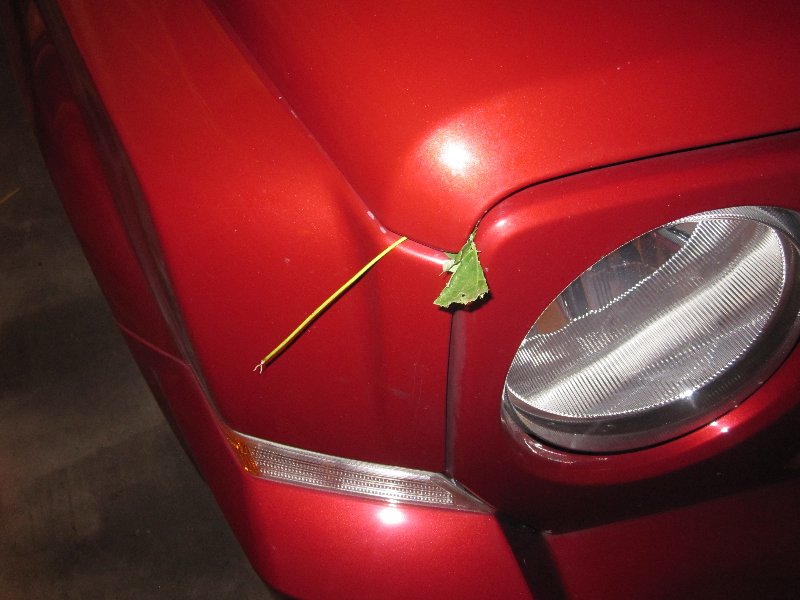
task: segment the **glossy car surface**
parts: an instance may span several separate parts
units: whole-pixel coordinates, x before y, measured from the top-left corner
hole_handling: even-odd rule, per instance
[[[57,188],[120,326],[148,382],[189,449],[259,574],[271,585],[296,597],[373,597],[577,598],[790,595],[800,572],[799,352],[795,351],[749,400],[714,422],[668,443],[620,454],[577,454],[511,435],[499,418],[503,382],[521,338],[550,301],[596,260],[644,232],[696,212],[753,204],[800,210],[800,10],[795,2],[416,3],[412,6],[347,1],[316,3],[190,0],[43,0],[14,3],[9,13],[40,142]],[[232,441],[231,432],[333,457],[447,475],[479,498],[474,510],[396,503],[263,478]],[[442,286],[442,251],[456,251],[478,223],[477,241],[492,297],[471,311],[443,311],[431,305]],[[259,376],[251,367],[317,305],[367,261],[402,234],[410,239],[388,255]]]

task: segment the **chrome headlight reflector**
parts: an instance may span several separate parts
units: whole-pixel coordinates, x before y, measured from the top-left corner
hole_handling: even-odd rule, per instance
[[[524,338],[512,362],[504,387],[504,411],[526,432],[559,447],[586,452],[619,452],[653,445],[686,433],[719,417],[750,395],[780,364],[797,341],[800,307],[798,284],[798,213],[778,209],[744,207],[700,213],[646,233],[601,259],[579,277],[547,307]]]

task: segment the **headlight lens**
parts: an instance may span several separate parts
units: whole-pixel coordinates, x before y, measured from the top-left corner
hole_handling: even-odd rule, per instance
[[[747,207],[696,214],[645,234],[608,255],[584,272],[541,314],[523,340],[508,371],[504,391],[504,411],[528,433],[560,447],[587,452],[616,452],[649,446],[679,436],[717,418],[747,397],[775,370],[797,340],[800,306],[797,241],[800,224],[797,213],[776,209]]]

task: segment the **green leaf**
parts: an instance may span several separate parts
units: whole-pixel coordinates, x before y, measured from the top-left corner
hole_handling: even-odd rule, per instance
[[[454,273],[457,268],[457,264],[460,260],[460,253],[455,254],[447,252],[443,252],[448,256],[449,259],[443,262],[443,272],[447,272]]]
[[[465,306],[482,298],[488,293],[488,286],[478,256],[478,251],[474,241],[476,230],[469,237],[467,241],[457,254],[447,253],[448,259],[443,264],[443,272],[450,272],[451,276],[445,287],[433,303],[447,309],[455,305],[461,305]]]

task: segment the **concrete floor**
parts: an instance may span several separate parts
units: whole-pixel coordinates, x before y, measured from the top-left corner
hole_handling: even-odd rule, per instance
[[[253,572],[208,491],[170,431],[118,333],[56,197],[29,128],[25,123],[0,40],[0,199],[17,187],[20,191],[0,204],[0,599],[116,598],[163,598],[178,599],[275,598]]]

